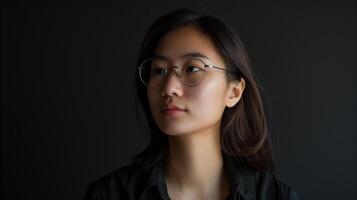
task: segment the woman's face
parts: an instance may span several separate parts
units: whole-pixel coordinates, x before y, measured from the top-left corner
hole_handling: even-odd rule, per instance
[[[148,86],[147,92],[150,108],[154,119],[160,129],[165,133],[169,135],[179,135],[210,131],[218,131],[220,126],[221,118],[224,110],[226,106],[232,107],[238,102],[244,87],[242,88],[227,83],[225,71],[214,69],[206,69],[206,73],[202,82],[198,85],[194,87],[188,87],[182,84],[173,69],[160,84],[153,86]],[[208,58],[198,58],[207,64],[217,66],[222,68],[226,68],[223,60],[215,48],[210,38],[192,26],[187,26],[168,33],[161,38],[155,50],[155,55],[166,56],[169,66],[179,66],[182,56],[193,53],[200,53]],[[171,109],[175,107],[181,108],[181,110]]]

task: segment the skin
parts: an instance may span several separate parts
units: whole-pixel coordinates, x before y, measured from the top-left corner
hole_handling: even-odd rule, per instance
[[[199,199],[214,200],[226,198],[229,192],[229,186],[228,179],[224,170],[220,142],[220,131],[221,119],[223,112],[226,107],[232,107],[238,103],[244,90],[245,84],[244,79],[234,82],[228,83],[224,71],[213,69],[207,69],[206,76],[199,86],[191,87],[184,86],[180,81],[176,74],[172,71],[160,85],[148,87],[147,93],[152,114],[155,121],[160,129],[169,136],[168,156],[165,165],[165,171],[166,185],[170,198],[175,200],[186,199]],[[201,59],[207,64],[226,68],[225,64],[209,37],[195,27],[190,25],[168,33],[161,38],[155,50],[155,54],[163,55],[169,59],[169,64],[177,66],[182,55],[194,52],[198,52],[208,57],[208,59]],[[167,115],[160,111],[166,104],[173,104],[186,110],[173,115]]]

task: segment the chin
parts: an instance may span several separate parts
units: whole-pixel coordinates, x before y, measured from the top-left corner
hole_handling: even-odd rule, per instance
[[[169,126],[171,127],[165,126],[167,127],[160,126],[160,130],[164,133],[169,136],[177,136],[184,135],[190,132],[190,131],[182,129],[182,126],[181,128],[179,127],[175,127]]]
[[[161,129],[162,132],[169,136],[178,136],[187,134],[187,132],[183,132],[178,130],[168,129]]]
[[[198,126],[197,128],[197,123],[193,123],[192,119],[185,118],[187,119],[181,118],[162,118],[158,117],[157,120],[155,120],[158,127],[163,133],[169,136],[175,136],[186,135],[193,132],[197,131],[199,128]]]

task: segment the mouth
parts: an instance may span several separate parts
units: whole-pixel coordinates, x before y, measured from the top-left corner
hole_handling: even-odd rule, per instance
[[[181,111],[185,112],[188,110],[182,109],[174,108],[172,109],[162,109],[161,112],[165,112],[176,111]]]
[[[171,105],[164,107],[161,111],[164,115],[169,116],[176,116],[183,113],[187,112],[187,109],[184,109],[174,105]]]
[[[172,117],[177,116],[186,112],[186,110],[178,109],[165,109],[161,111],[163,112],[162,113],[166,116],[168,116]]]

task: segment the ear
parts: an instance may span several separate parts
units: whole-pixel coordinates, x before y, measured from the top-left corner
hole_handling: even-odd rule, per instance
[[[226,102],[226,107],[230,107],[228,108],[235,106],[239,101],[240,100],[244,90],[245,86],[245,81],[242,77],[241,79],[230,83],[229,86],[227,93]]]

